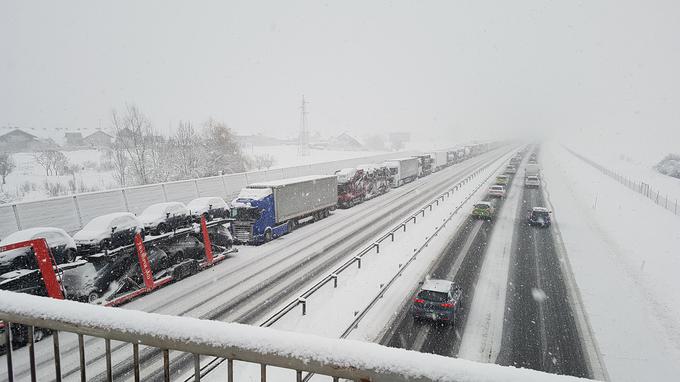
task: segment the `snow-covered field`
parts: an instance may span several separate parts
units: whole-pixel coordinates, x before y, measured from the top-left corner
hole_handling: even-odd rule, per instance
[[[45,170],[36,161],[32,153],[17,153],[12,155],[17,167],[7,178],[2,190],[12,198],[14,202],[39,200],[51,196],[45,187],[45,183],[58,184],[65,190],[69,190],[69,181],[74,181],[78,191],[93,191],[113,188],[117,186],[111,171],[101,169],[102,159],[102,154],[99,150],[91,149],[87,150],[63,151],[71,164],[78,165],[80,170],[76,175],[70,175],[46,176]]]
[[[676,380],[680,374],[680,280],[677,275],[680,264],[680,218],[657,206],[653,202],[623,186],[567,152],[559,144],[551,143],[542,148],[540,157],[549,198],[553,206],[555,220],[562,235],[574,276],[593,332],[610,378],[615,381]]]
[[[75,184],[76,192],[100,191],[119,187],[111,170],[102,169],[103,159],[103,152],[92,149],[86,150],[63,151],[71,164],[78,165],[80,171],[74,175],[47,176],[44,169],[36,162],[33,153],[17,153],[12,156],[16,164],[16,168],[6,179],[7,184],[0,189],[6,200],[13,202],[22,202],[39,200],[58,195],[49,193],[46,183],[50,184],[52,189],[61,186],[60,195],[72,194],[72,184]],[[297,146],[291,145],[279,145],[275,146],[252,146],[244,149],[244,154],[251,158],[260,155],[269,154],[275,162],[272,168],[278,168],[325,162],[384,154],[388,152],[370,151],[349,151],[310,149],[308,156],[299,156]]]
[[[606,150],[595,142],[587,143],[581,142],[567,145],[567,147],[607,168],[635,181],[641,181],[649,184],[652,189],[659,191],[661,199],[668,195],[669,200],[680,202],[680,179],[661,174],[653,168],[663,158],[670,153],[680,154],[680,147],[664,147],[640,145],[630,146],[619,144],[607,144]]]

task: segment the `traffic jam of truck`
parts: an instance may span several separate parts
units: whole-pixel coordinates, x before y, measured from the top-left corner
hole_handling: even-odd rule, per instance
[[[339,169],[330,175],[316,175],[247,184],[230,203],[220,196],[197,198],[186,204],[178,201],[157,203],[148,206],[138,215],[123,211],[94,217],[72,236],[61,228],[39,227],[18,231],[0,240],[0,289],[58,298],[63,298],[108,306],[118,306],[169,283],[183,279],[221,262],[239,252],[235,245],[260,245],[292,232],[299,226],[327,218],[335,208],[350,208],[367,200],[378,197],[396,188],[488,150],[488,144],[479,144],[391,160],[377,164],[365,164],[352,168]],[[21,326],[16,325],[14,339],[19,345],[22,340]]]

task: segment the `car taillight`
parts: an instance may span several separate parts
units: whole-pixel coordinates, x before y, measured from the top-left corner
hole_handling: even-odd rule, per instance
[[[424,300],[423,299],[415,298],[413,299],[414,303],[416,303],[420,304],[424,303]]]
[[[454,306],[454,304],[450,303],[444,303],[440,304],[441,307],[446,308],[450,308]]]

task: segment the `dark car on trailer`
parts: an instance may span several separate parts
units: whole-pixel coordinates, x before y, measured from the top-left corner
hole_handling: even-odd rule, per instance
[[[69,299],[93,303],[104,297],[109,299],[142,287],[144,283],[138,258],[134,250],[129,250],[111,255],[99,254],[87,257],[79,266],[64,270],[62,278],[63,286]],[[146,252],[155,279],[163,277],[170,264],[170,259],[166,252],[156,247],[149,247]]]
[[[21,242],[38,239],[45,239],[55,264],[62,264],[75,261],[76,255],[76,244],[73,238],[60,228],[44,227],[36,227],[15,232],[4,238],[0,243],[0,247]],[[4,273],[21,269],[37,269],[38,265],[32,247],[25,247],[2,252],[0,252],[0,276]]]

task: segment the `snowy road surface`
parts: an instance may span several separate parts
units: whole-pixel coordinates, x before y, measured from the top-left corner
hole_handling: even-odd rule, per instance
[[[128,304],[126,308],[171,314],[227,320],[254,320],[285,295],[292,292],[350,252],[403,216],[485,163],[498,157],[501,153],[493,152],[467,161],[392,191],[386,195],[367,202],[359,207],[343,211],[336,211],[330,218],[301,228],[292,234],[260,247],[245,247],[233,258],[197,275]],[[66,335],[61,338],[63,353],[62,366],[66,380],[78,377],[77,340]],[[129,373],[131,347],[113,343],[114,373],[121,377]],[[104,369],[103,344],[93,340],[87,340],[87,363],[91,374]],[[38,356],[37,361],[40,376],[47,377],[53,373],[50,345],[47,341],[37,344]],[[142,369],[143,377],[157,373],[158,369],[154,365],[158,355],[141,349],[142,365],[152,365]],[[16,357],[16,368],[19,378],[27,377],[28,365],[27,357]],[[268,297],[276,300],[266,301]]]

